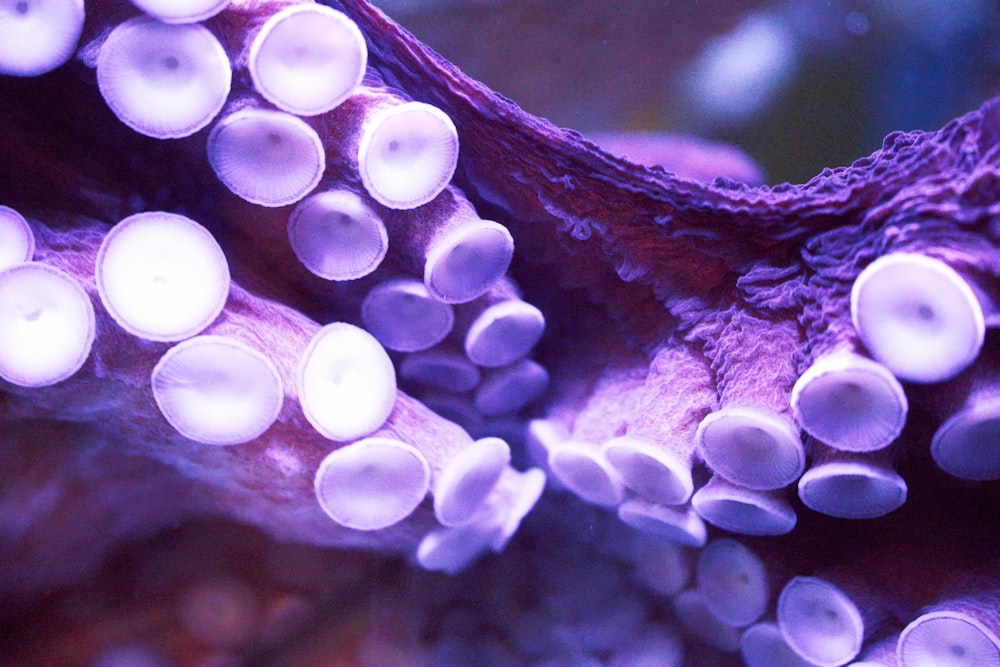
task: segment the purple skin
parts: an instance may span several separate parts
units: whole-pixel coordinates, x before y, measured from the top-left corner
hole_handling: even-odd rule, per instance
[[[342,7],[368,37],[372,65],[406,94],[442,108],[456,122],[463,143],[455,184],[514,235],[517,257],[510,275],[547,317],[550,334],[537,350],[559,391],[583,354],[608,348],[649,353],[665,340],[693,339],[725,309],[782,327],[801,327],[802,340],[781,359],[760,360],[802,370],[814,353],[848,337],[850,285],[864,267],[885,252],[951,248],[959,270],[997,300],[1000,266],[996,201],[1000,200],[1000,100],[991,101],[935,132],[893,133],[878,152],[844,168],[825,171],[805,185],[751,188],[732,182],[700,183],[613,157],[574,132],[555,128],[466,77],[368,5],[347,3]],[[326,521],[312,497],[312,474],[330,444],[311,431],[292,400],[275,428],[286,429],[293,445],[278,452],[276,431],[237,448],[195,448],[157,419],[154,402],[142,385],[162,347],[139,346],[101,314],[95,352],[76,378],[51,388],[29,391],[0,385],[0,423],[5,429],[28,415],[38,421],[16,427],[25,436],[7,448],[0,481],[17,489],[0,507],[3,524],[23,527],[0,538],[0,599],[28,604],[43,590],[84,580],[102,555],[121,540],[172,526],[185,517],[221,516],[303,544],[365,547],[382,553],[412,553],[433,522],[428,503],[390,530],[361,535]],[[132,133],[108,113],[93,84],[93,72],[74,62],[41,79],[0,78],[0,122],[6,134],[0,166],[0,201],[47,226],[49,257],[84,277],[91,266],[67,248],[68,230],[92,217],[106,227],[140,207],[188,211],[219,238],[239,284],[222,316],[254,323],[269,345],[287,385],[315,322],[346,318],[328,284],[302,269],[282,236],[288,213],[253,206],[230,194],[215,178],[205,159],[203,135],[162,143]],[[927,452],[934,423],[924,413],[913,418],[898,442],[902,473],[914,496],[901,511],[872,523],[846,522],[800,511],[800,525],[781,542],[788,571],[806,575],[848,557],[866,566],[873,546],[889,534],[896,548],[871,559],[898,576],[925,575],[986,554],[996,548],[996,485],[962,485],[936,470]],[[432,470],[468,440],[464,434],[401,392],[387,430],[440,448]],[[233,55],[245,22],[233,9],[207,22]],[[121,6],[99,0],[88,5],[87,43],[119,16]],[[35,442],[69,414],[79,421],[41,464]],[[747,369],[743,394],[775,397],[774,379]],[[910,590],[905,619],[937,597],[929,580]],[[902,557],[929,535],[947,551],[940,559]],[[327,174],[361,186],[342,155],[330,152]],[[49,484],[72,491],[42,511],[25,513],[25,504],[45,502]],[[296,342],[288,343],[287,322],[300,322]],[[731,343],[724,328],[713,342],[719,350]],[[98,434],[109,456],[95,456]],[[418,216],[399,216],[417,228]]]

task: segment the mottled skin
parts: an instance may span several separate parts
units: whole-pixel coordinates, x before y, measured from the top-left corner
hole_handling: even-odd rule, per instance
[[[918,250],[947,260],[1000,302],[1000,101],[992,101],[935,132],[893,133],[879,151],[846,167],[825,171],[804,185],[750,187],[723,180],[702,184],[611,156],[573,131],[556,128],[468,78],[367,3],[336,4],[357,22],[368,39],[371,62],[388,84],[448,112],[460,131],[461,155],[455,181],[483,215],[509,226],[517,249],[511,273],[529,300],[545,310],[550,327],[537,356],[558,377],[575,375],[580,358],[613,359],[620,353],[652,353],[664,342],[685,340],[711,363],[721,392],[727,382],[742,382],[741,392],[775,394],[775,372],[789,384],[814,356],[853,339],[847,302],[852,281],[870,260],[891,250]],[[187,213],[209,227],[225,249],[236,281],[252,293],[320,322],[357,319],[358,287],[331,287],[299,266],[284,237],[288,209],[264,210],[237,199],[216,182],[204,158],[204,134],[165,143],[135,135],[113,118],[97,94],[92,71],[73,62],[39,79],[0,78],[0,201],[54,228],[113,223],[134,210],[159,208]],[[156,418],[151,401],[128,394],[122,401],[138,415],[107,410],[109,398],[97,398],[102,375],[90,367],[88,391],[65,398],[78,422],[92,400],[115,454],[104,459],[122,483],[101,485],[114,530],[96,531],[74,520],[72,503],[2,536],[6,573],[0,599],[31,595],[38,586],[80,578],[104,547],[126,534],[147,533],[188,516],[220,513],[299,541],[411,552],[428,520],[428,506],[381,541],[329,527],[321,538],[276,528],[281,519],[233,509],[279,462],[255,456],[262,443],[211,452],[212,462],[163,436],[170,449],[129,467],[115,462],[157,448],[161,442],[131,443],[125,435]],[[794,534],[756,545],[779,552],[802,575],[834,562],[877,563],[877,576],[889,576],[897,559],[933,533],[947,558],[928,546],[916,561],[938,565],[928,577],[917,568],[901,573],[900,617],[937,597],[941,580],[964,563],[997,555],[996,485],[959,483],[933,468],[925,453],[935,422],[917,409],[897,448],[912,490],[910,504],[884,520],[859,525],[805,514]],[[68,443],[50,444],[63,433],[52,423],[9,425],[14,416],[59,420],[58,389],[33,393],[0,385],[0,419],[19,435],[24,427],[50,443],[43,449],[4,443],[3,483],[26,499],[53,479],[53,466],[74,464],[89,451],[92,435],[67,427]],[[797,333],[798,343],[754,341],[759,348],[728,370],[729,351],[742,346],[732,322],[742,320]],[[106,26],[132,14],[125,2],[89,2],[85,44]],[[238,499],[216,504],[218,489],[246,472]],[[138,487],[154,509],[138,527],[133,512]],[[227,12],[208,23],[220,31],[232,30],[243,18]],[[787,370],[735,376],[754,361]],[[94,488],[92,467],[71,474],[84,491]],[[300,480],[289,487],[300,503],[309,500],[309,485]],[[9,527],[23,505],[6,501],[3,522]],[[195,460],[212,474],[184,475]],[[60,566],[76,548],[89,557]],[[331,174],[343,168],[343,159],[330,155]],[[988,337],[984,354],[997,355],[997,344]],[[248,85],[245,73],[238,73],[233,87]],[[880,540],[877,552],[859,546]],[[169,504],[180,494],[184,507]],[[574,382],[553,384],[568,391]],[[425,416],[404,397],[403,404]]]

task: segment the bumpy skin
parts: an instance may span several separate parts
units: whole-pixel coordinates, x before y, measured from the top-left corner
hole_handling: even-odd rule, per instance
[[[712,366],[718,389],[738,385],[740,395],[773,396],[815,357],[853,338],[848,303],[851,283],[869,261],[889,251],[911,249],[945,259],[997,302],[1000,297],[1000,100],[993,100],[936,132],[892,133],[879,151],[844,168],[825,171],[807,184],[752,188],[724,180],[701,184],[609,155],[574,132],[556,128],[469,79],[375,9],[354,2],[334,5],[357,21],[369,43],[372,64],[387,82],[415,99],[437,105],[452,117],[460,133],[461,155],[455,181],[483,215],[510,228],[517,248],[510,274],[547,316],[550,328],[536,355],[556,377],[550,405],[584,405],[595,377],[575,382],[581,358],[615,360],[619,354],[652,354],[661,344],[685,341]],[[6,437],[0,479],[8,494],[2,503],[0,598],[22,599],[43,587],[79,580],[108,547],[123,537],[149,533],[189,517],[220,515],[256,526],[274,537],[314,544],[412,553],[420,536],[433,525],[428,503],[393,529],[362,535],[325,521],[312,497],[311,472],[331,445],[309,430],[294,400],[288,401],[277,426],[256,442],[233,448],[196,447],[173,433],[158,414],[146,385],[160,346],[137,343],[101,316],[94,356],[76,379],[42,391],[0,386],[0,420]],[[287,378],[297,364],[296,351],[317,321],[356,320],[360,289],[332,287],[299,266],[284,236],[289,209],[265,210],[235,198],[216,181],[204,157],[204,135],[163,143],[133,134],[109,113],[95,90],[92,71],[75,61],[40,79],[0,78],[0,202],[47,226],[45,246],[63,263],[94,250],[93,241],[72,247],[74,229],[103,229],[137,209],[182,211],[206,225],[222,243],[237,283],[224,316],[257,326]],[[995,486],[960,485],[929,466],[926,451],[935,423],[918,411],[896,451],[911,459],[911,510],[837,538],[842,522],[808,520],[780,543],[790,571],[804,575],[849,553],[854,564],[872,557],[889,573],[892,561],[931,531],[960,555],[991,555],[996,546]],[[444,449],[465,436],[402,393],[389,428],[425,437]],[[89,1],[84,44],[133,12],[125,2]],[[239,46],[233,41],[248,13],[270,11],[251,4],[210,20],[235,59]],[[920,585],[904,589],[901,618],[937,595],[936,583],[911,575]],[[761,338],[748,356],[733,321],[772,327],[783,334]],[[360,186],[339,155],[330,154],[328,174]],[[889,546],[874,554],[858,553],[860,543],[890,534]],[[973,512],[974,521],[955,523],[959,512]],[[272,445],[280,441],[291,453],[275,455]],[[919,561],[934,564],[934,552]]]

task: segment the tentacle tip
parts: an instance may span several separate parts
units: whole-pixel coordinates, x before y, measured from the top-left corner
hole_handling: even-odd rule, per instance
[[[507,465],[496,488],[502,490],[505,504],[499,533],[489,545],[496,554],[502,552],[518,530],[522,521],[534,508],[541,498],[547,484],[547,476],[541,468],[530,468],[522,473]]]
[[[421,539],[415,554],[415,560],[420,567],[429,571],[437,571],[452,575],[469,567],[479,557],[488,551],[490,544],[499,532],[498,526],[486,526],[472,523],[463,526],[438,528],[428,533]]]
[[[702,641],[726,653],[734,653],[739,650],[741,633],[739,629],[728,626],[722,623],[711,614],[705,604],[701,594],[697,589],[687,589],[674,596],[671,600],[672,609],[683,627],[690,633]]]

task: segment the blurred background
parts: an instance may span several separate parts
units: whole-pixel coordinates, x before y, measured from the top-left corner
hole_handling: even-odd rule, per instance
[[[1000,92],[1000,5],[993,0],[744,0],[375,0],[376,5],[472,77],[514,100],[525,110],[581,132],[650,131],[687,134],[734,144],[750,154],[763,167],[767,182],[804,182],[826,167],[842,166],[879,148],[885,135],[894,130],[934,130]]]

